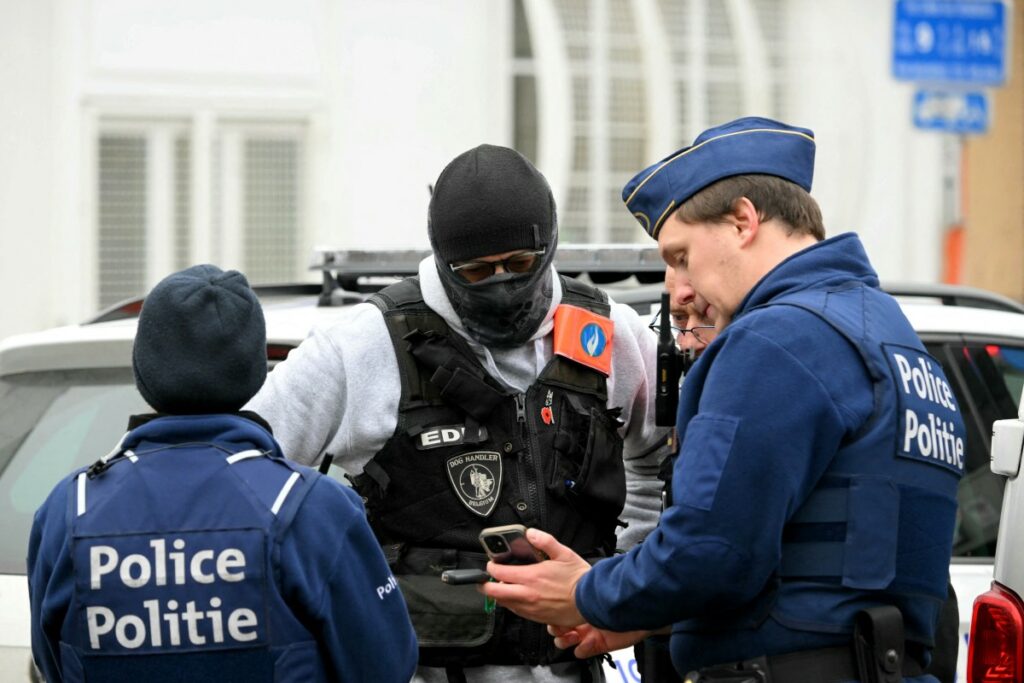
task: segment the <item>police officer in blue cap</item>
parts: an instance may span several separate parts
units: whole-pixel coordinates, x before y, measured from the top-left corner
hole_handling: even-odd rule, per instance
[[[692,285],[694,305],[715,320],[719,332],[684,381],[677,423],[682,447],[674,463],[670,503],[654,532],[635,550],[590,566],[547,534],[531,529],[527,537],[552,559],[530,567],[487,567],[498,581],[481,589],[515,612],[549,624],[559,643],[584,656],[634,641],[669,623],[674,667],[690,681],[750,681],[838,683],[849,681],[935,681],[922,671],[928,663],[946,590],[959,479],[963,471],[965,428],[950,386],[938,362],[929,356],[894,300],[882,291],[858,237],[850,232],[825,240],[820,210],[810,195],[815,143],[811,131],[760,118],[744,118],[704,132],[692,144],[638,174],[624,189],[625,204],[658,244],[664,260]]]
[[[285,459],[265,422],[257,414],[238,412],[266,377],[266,333],[261,306],[242,274],[205,264],[164,278],[145,300],[132,353],[137,389],[158,414],[132,417],[127,434],[110,454],[59,482],[35,516],[28,553],[33,656],[48,681],[320,681],[408,681],[416,664],[416,640],[401,594],[367,522],[359,496],[337,482]]]

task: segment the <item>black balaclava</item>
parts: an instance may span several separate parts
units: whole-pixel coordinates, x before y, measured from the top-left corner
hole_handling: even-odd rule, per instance
[[[481,145],[456,157],[442,172],[436,182],[429,207],[428,230],[437,269],[446,294],[470,336],[487,347],[511,348],[524,344],[540,328],[552,301],[552,262],[557,244],[557,222],[553,196],[547,181],[527,159],[512,149],[489,145]],[[529,273],[500,273],[477,283],[470,283],[450,269],[450,264],[514,251],[545,249],[537,269]]]

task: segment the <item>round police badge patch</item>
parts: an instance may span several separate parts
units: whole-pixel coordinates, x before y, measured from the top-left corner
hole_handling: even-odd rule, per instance
[[[580,344],[584,351],[591,357],[598,357],[604,352],[607,342],[604,330],[596,323],[589,323],[583,327],[580,336]]]
[[[488,451],[478,451],[453,456],[447,460],[446,465],[448,476],[454,490],[460,501],[472,512],[482,517],[489,517],[496,507],[502,480],[502,461],[499,453]]]

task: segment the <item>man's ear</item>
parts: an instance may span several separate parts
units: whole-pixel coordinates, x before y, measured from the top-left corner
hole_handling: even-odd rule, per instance
[[[756,208],[748,198],[741,197],[734,202],[732,211],[729,218],[735,227],[736,233],[742,247],[748,246],[756,237],[759,231],[761,221]]]

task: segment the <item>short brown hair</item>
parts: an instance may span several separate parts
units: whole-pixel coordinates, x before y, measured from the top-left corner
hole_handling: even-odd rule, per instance
[[[705,187],[681,205],[678,210],[679,218],[688,223],[715,221],[732,212],[738,199],[745,197],[755,206],[762,221],[778,219],[785,224],[787,235],[798,233],[808,234],[820,241],[826,238],[820,207],[810,194],[796,184],[775,176],[760,174],[748,174],[728,177]]]

